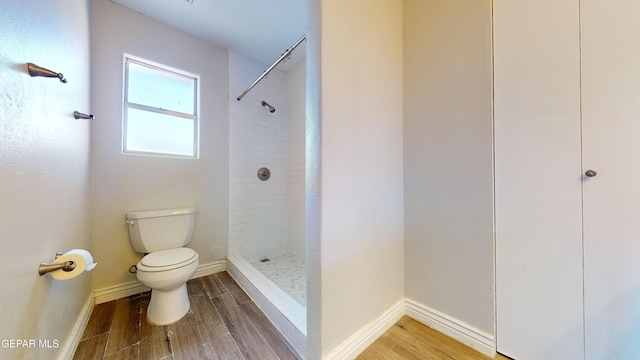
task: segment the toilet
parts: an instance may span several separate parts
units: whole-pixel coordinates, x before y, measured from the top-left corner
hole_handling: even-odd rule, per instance
[[[186,283],[196,271],[199,265],[199,254],[192,249],[184,247],[190,242],[193,233],[196,209],[190,206],[186,208],[140,211],[133,211],[126,214],[130,240],[134,248],[137,252],[146,254],[137,265],[137,278],[143,284],[151,288],[151,297],[147,312],[147,320],[153,325],[166,325],[180,320],[188,311],[190,307]]]

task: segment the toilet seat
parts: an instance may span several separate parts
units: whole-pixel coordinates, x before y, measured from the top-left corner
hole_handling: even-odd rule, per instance
[[[143,257],[137,265],[138,271],[157,272],[171,270],[190,265],[191,264],[198,260],[198,256],[197,252],[190,248],[176,248],[172,249],[163,250],[150,253]]]

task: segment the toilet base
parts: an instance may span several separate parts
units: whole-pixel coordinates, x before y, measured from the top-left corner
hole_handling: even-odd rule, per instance
[[[173,323],[179,320],[186,315],[190,308],[190,302],[188,296],[186,282],[176,289],[165,291],[152,288],[150,302],[147,311],[147,319],[150,324],[155,325],[165,325]]]

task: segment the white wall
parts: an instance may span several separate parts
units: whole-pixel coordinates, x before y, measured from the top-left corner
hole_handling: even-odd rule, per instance
[[[306,50],[306,88],[305,157],[305,220],[306,260],[307,312],[307,359],[312,360],[321,359],[323,342],[322,337],[322,317],[321,298],[322,294],[321,271],[322,254],[321,233],[321,152],[321,130],[321,94],[321,40],[322,32],[320,15],[321,11],[321,0],[307,0],[307,18],[308,24]]]
[[[73,119],[73,111],[90,112],[89,1],[36,0],[28,2],[16,1],[3,2],[0,11],[0,114],[0,251],[4,255],[0,299],[2,305],[0,335],[3,342],[0,352],[1,359],[54,359],[71,343],[69,338],[75,332],[74,325],[90,295],[92,274],[86,273],[67,281],[53,281],[50,275],[38,277],[37,268],[39,263],[52,261],[56,251],[65,251],[75,248],[90,249],[90,183],[89,146],[91,121]],[[56,79],[29,77],[26,65],[28,61],[64,74],[69,83],[63,84]],[[58,342],[58,348],[6,348],[4,341],[12,339]]]
[[[287,250],[301,259],[306,259],[305,212],[305,159],[306,155],[305,142],[306,107],[306,60],[303,59],[286,73],[287,111],[288,172],[287,199],[288,225]],[[306,51],[302,48],[295,51]]]
[[[229,199],[230,213],[230,253],[239,252],[248,262],[283,253],[287,248],[287,129],[286,78],[284,73],[275,69],[240,101],[236,100],[237,96],[248,86],[259,77],[268,66],[231,51],[229,61],[229,95],[230,181]],[[262,167],[267,167],[271,173],[270,179],[264,182],[257,178],[257,170]],[[275,107],[276,111],[272,113],[260,104],[263,100]]]
[[[321,340],[321,351],[324,356],[404,296],[402,129],[402,2],[393,0],[359,0],[346,2],[338,0],[321,0],[318,9],[311,3],[312,15],[319,16],[320,33],[315,33],[316,25],[312,24],[311,37],[321,41],[320,65],[320,204],[319,240],[310,232],[311,250],[319,247],[321,254],[312,256],[311,271],[317,271],[317,260],[320,264],[319,285],[313,272],[309,286],[320,286],[319,320],[320,332]],[[317,302],[311,301],[311,321],[316,321]],[[312,66],[316,66],[316,50],[312,46]],[[311,182],[318,171],[310,171],[308,175]],[[319,220],[311,209],[311,222]],[[309,349],[317,352],[317,344],[310,344]],[[310,329],[309,336],[315,336],[317,329]],[[311,183],[312,191],[318,187]]]
[[[96,257],[101,264],[96,270],[94,288],[100,289],[133,281],[137,278],[127,271],[130,265],[137,263],[142,255],[135,252],[130,243],[124,221],[126,211],[189,206],[195,206],[198,210],[193,240],[188,246],[199,252],[201,264],[225,258],[227,253],[228,188],[228,92],[227,51],[106,0],[94,0],[92,4],[92,92],[93,110],[97,118],[92,129],[92,224],[93,248]],[[200,159],[193,159],[124,155],[121,150],[122,126],[123,53],[127,53],[200,75]]]
[[[407,297],[489,334],[494,334],[494,282],[492,162],[491,36],[490,1],[404,0],[404,170],[405,192],[405,269]]]

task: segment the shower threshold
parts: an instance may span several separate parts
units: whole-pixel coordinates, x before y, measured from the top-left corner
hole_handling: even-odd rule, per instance
[[[237,282],[254,301],[256,304],[265,314],[273,324],[283,335],[289,342],[297,353],[303,357],[306,352],[306,330],[307,326],[306,307],[304,307],[243,258],[237,254],[233,254],[228,257],[227,267],[228,271]]]

